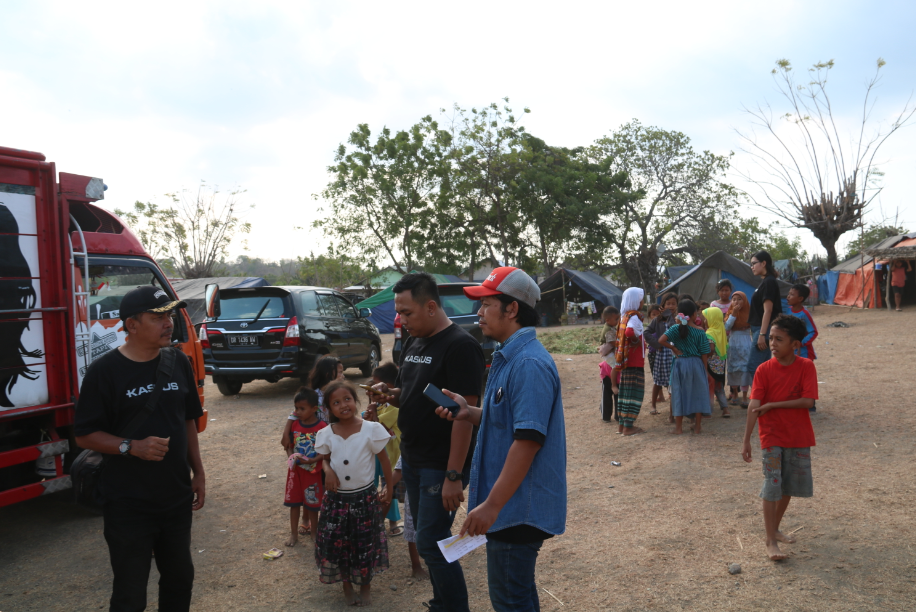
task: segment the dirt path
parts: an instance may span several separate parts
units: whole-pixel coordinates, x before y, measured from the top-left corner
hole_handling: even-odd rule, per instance
[[[792,501],[783,524],[788,531],[800,528],[789,559],[776,565],[765,558],[758,493],[761,478],[758,448],[753,463],[746,464],[739,458],[745,411],[737,408],[732,419],[710,418],[701,436],[669,436],[665,415],[649,416],[646,402],[638,423],[648,432],[625,440],[600,420],[597,355],[555,356],[563,383],[568,437],[569,515],[566,533],[545,543],[538,566],[543,610],[916,610],[916,558],[914,528],[914,413],[916,345],[911,328],[914,312],[866,312],[822,305],[813,312],[822,333],[816,344],[821,396],[814,422],[818,445],[813,452],[815,498]],[[247,384],[239,398],[221,396],[209,383],[206,390],[211,421],[202,439],[209,489],[206,508],[195,516],[193,542],[197,572],[193,609],[208,611],[243,610],[344,610],[336,588],[317,583],[310,546],[298,546],[276,562],[261,560],[262,551],[282,546],[289,518],[282,504],[285,465],[278,438],[297,382]],[[58,496],[0,509],[0,610],[106,610],[111,576],[99,518],[88,515]],[[429,585],[408,580],[409,562],[402,537],[390,540],[391,568],[373,582],[376,610],[417,610],[430,595]],[[470,588],[472,610],[489,610],[484,552],[478,550],[463,563]],[[727,573],[727,563],[741,563],[743,572],[735,577]],[[837,319],[853,325],[848,329],[825,327]],[[155,602],[155,575],[150,588],[150,602]],[[562,607],[542,589],[546,588],[566,605]]]

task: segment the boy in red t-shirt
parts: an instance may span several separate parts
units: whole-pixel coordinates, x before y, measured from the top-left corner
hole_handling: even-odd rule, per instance
[[[792,497],[813,497],[813,491],[810,455],[810,447],[815,446],[815,438],[808,411],[818,397],[817,376],[813,361],[795,354],[807,332],[804,322],[794,316],[780,315],[773,321],[770,331],[770,349],[773,357],[758,368],[754,378],[742,452],[744,461],[751,462],[752,454],[750,438],[757,423],[763,454],[764,483],[761,492],[766,538],[766,547],[769,558],[775,561],[787,558],[779,549],[778,542],[792,543],[796,540],[778,531],[780,523]]]

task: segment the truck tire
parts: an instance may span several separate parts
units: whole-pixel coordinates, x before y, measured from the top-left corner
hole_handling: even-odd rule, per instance
[[[374,343],[370,349],[369,355],[366,362],[361,365],[361,372],[363,376],[367,377],[371,376],[373,371],[379,366],[380,351]]]
[[[238,395],[244,384],[240,381],[221,376],[214,376],[213,381],[217,386],[221,394],[227,396]]]

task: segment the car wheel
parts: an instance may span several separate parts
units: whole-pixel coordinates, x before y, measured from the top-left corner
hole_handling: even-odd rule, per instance
[[[377,346],[373,344],[371,347],[367,360],[361,367],[361,372],[363,376],[367,377],[371,376],[373,371],[379,366],[379,356],[380,352]]]
[[[221,376],[213,377],[213,381],[217,386],[220,393],[226,396],[238,395],[241,389],[242,389],[243,383],[237,380],[231,379]]]

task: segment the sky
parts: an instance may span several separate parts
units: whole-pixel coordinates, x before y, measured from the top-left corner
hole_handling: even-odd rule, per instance
[[[916,92],[916,49],[910,28],[916,21],[916,3],[831,1],[707,2],[459,2],[207,2],[0,2],[0,145],[42,152],[62,171],[101,177],[109,187],[103,207],[127,209],[137,200],[166,203],[165,194],[207,183],[226,191],[239,188],[244,220],[252,224],[246,255],[274,260],[324,251],[329,239],[308,226],[321,215],[321,203],[312,197],[325,187],[336,148],[359,123],[401,130],[442,108],[482,106],[508,96],[514,109],[531,108],[523,123],[528,131],[556,146],[587,145],[633,119],[690,136],[694,148],[724,154],[735,151],[734,167],[752,169],[735,132],[751,127],[743,107],[766,102],[783,109],[770,72],[778,58],[790,59],[798,72],[818,61],[835,60],[829,88],[840,123],[851,131],[878,56],[886,60],[871,118],[885,126]],[[899,213],[898,222],[915,231],[916,124],[897,132],[879,152],[884,188],[867,220],[876,222]],[[809,231],[796,232],[808,252],[823,251]],[[741,213],[769,223],[776,218],[746,206]],[[231,254],[243,253],[241,241],[235,241]]]

